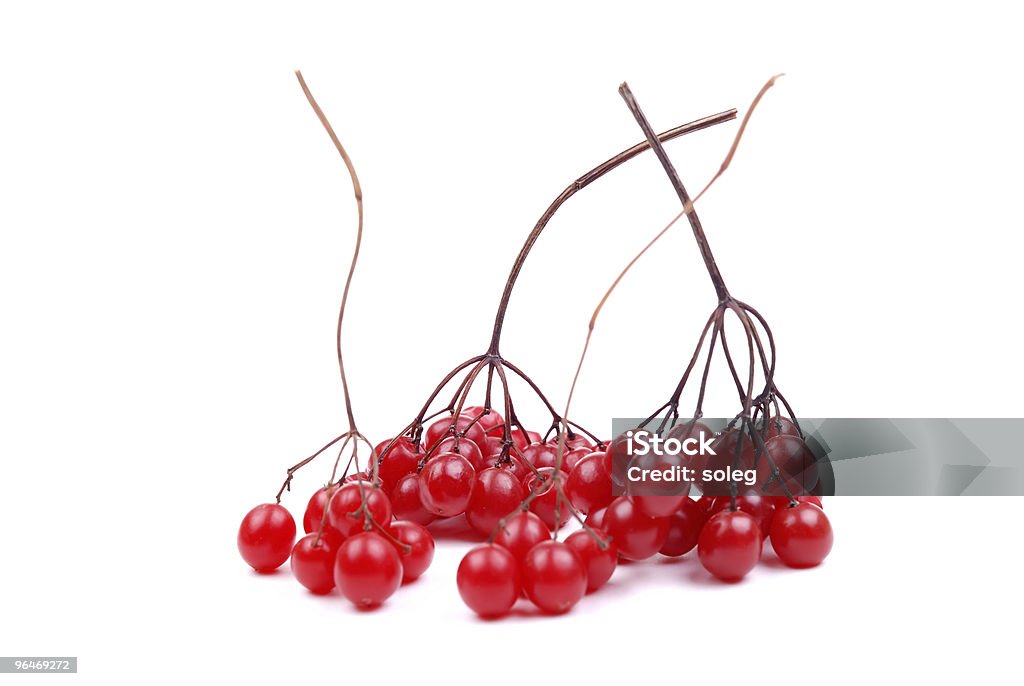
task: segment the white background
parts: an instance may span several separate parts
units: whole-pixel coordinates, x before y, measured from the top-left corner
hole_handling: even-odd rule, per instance
[[[996,2],[957,10],[930,4],[857,3],[844,11],[817,4],[763,7],[713,3],[517,3],[498,10],[484,4],[176,4],[160,10],[138,4],[6,4],[0,14],[0,449],[3,461],[0,501],[0,654],[79,655],[82,683],[173,681],[199,673],[252,682],[394,678],[446,683],[679,678],[843,681],[890,674],[974,677],[1015,667],[1005,621],[1021,611],[1019,499],[832,499],[835,551],[821,568],[797,573],[765,565],[735,587],[711,583],[694,560],[633,565],[563,618],[477,622],[461,603],[453,579],[466,541],[443,542],[428,575],[373,614],[358,614],[339,597],[311,598],[284,572],[257,578],[238,557],[233,537],[244,512],[274,495],[287,467],[345,428],[333,344],[335,310],[354,234],[355,207],[344,169],[297,87],[292,70],[301,67],[358,167],[366,196],[366,237],[351,300],[346,347],[359,427],[377,441],[406,424],[446,369],[485,349],[496,303],[516,250],[548,202],[578,175],[642,137],[615,89],[626,78],[657,130],[748,102],[769,75],[787,72],[759,108],[733,166],[698,208],[731,291],[765,313],[780,343],[779,385],[804,416],[1020,417],[1021,158],[1020,23]],[[679,209],[656,161],[648,153],[570,200],[537,244],[511,303],[502,350],[563,405],[592,307],[619,267]],[[647,414],[667,397],[715,300],[687,227],[680,225],[625,280],[600,319],[572,416],[605,432],[610,417]],[[737,127],[732,123],[668,145],[683,180],[697,190],[716,169]],[[307,496],[330,472],[326,460],[301,473],[285,502],[300,517]],[[735,411],[725,375],[717,370],[707,412]]]

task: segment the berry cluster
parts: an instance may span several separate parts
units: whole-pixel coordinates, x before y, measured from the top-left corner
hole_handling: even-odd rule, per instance
[[[569,185],[541,217],[515,260],[500,301],[488,348],[447,373],[410,423],[390,439],[373,446],[356,428],[341,346],[345,306],[358,256],[363,224],[362,194],[353,164],[298,72],[303,91],[347,166],[359,212],[357,239],[338,314],[337,351],[349,429],[288,470],[275,502],[258,505],[244,517],[237,538],[242,558],[258,572],[272,572],[290,559],[293,576],[313,594],[328,594],[335,588],[360,609],[379,607],[403,584],[422,576],[434,557],[434,537],[426,527],[436,520],[460,517],[485,541],[465,554],[457,574],[457,587],[466,604],[481,617],[505,616],[523,595],[544,614],[563,613],[608,581],[621,560],[643,560],[657,554],[679,557],[696,547],[702,565],[717,578],[732,582],[745,576],[760,559],[764,540],[769,537],[781,561],[792,567],[815,566],[832,548],[832,529],[821,507],[821,464],[808,449],[791,409],[774,385],[775,343],[765,321],[756,311],[728,295],[689,198],[668,161],[661,142],[735,118],[734,109],[655,135],[624,84],[622,92],[648,139],[601,164]],[[640,491],[617,478],[616,464],[637,465],[645,459],[624,454],[625,435],[605,442],[568,419],[574,381],[564,413],[559,414],[528,375],[498,353],[502,327],[514,283],[531,248],[557,209],[577,191],[650,147],[657,153],[681,199],[718,293],[720,302],[703,332],[695,354],[670,400],[635,430],[678,439],[711,432],[701,421],[704,392],[716,343],[722,347],[743,408],[714,439],[714,457],[696,457],[693,465],[718,470],[751,468],[758,476],[756,487],[726,479],[727,492],[717,492],[715,483],[696,481],[701,497],[692,498],[687,487],[667,492]],[[329,481],[310,496],[303,517],[304,536],[296,542],[296,522],[280,502],[297,471],[332,448],[338,451]],[[517,413],[508,378],[521,379],[549,412],[552,420],[544,434],[528,430]],[[745,388],[725,340],[724,318],[731,311],[744,323],[750,356],[749,378]],[[679,422],[679,399],[710,329],[712,336],[693,420]],[[430,414],[439,395],[452,384],[456,388],[450,402]],[[755,359],[760,359],[765,390],[754,396]],[[557,533],[574,518],[582,527],[559,542]],[[476,382],[484,384],[481,405],[468,404]],[[769,343],[767,350],[751,318],[758,321]],[[360,463],[359,445],[369,448],[369,459]],[[655,429],[647,428],[665,409],[667,413]],[[781,400],[789,417],[778,410]]]

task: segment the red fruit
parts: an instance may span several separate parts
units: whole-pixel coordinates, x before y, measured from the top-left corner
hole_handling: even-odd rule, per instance
[[[678,511],[669,518],[669,533],[667,539],[659,551],[663,555],[674,557],[681,556],[693,549],[697,544],[700,533],[706,518],[697,501],[686,497]]]
[[[767,537],[775,510],[774,500],[771,496],[748,495],[736,496],[736,509],[746,512],[757,520],[763,538]],[[716,498],[710,512],[709,517],[720,512],[731,509],[731,501],[729,497],[723,496]]]
[[[538,515],[551,530],[560,529],[573,516],[565,499],[559,497],[558,485],[564,482],[564,473],[557,470],[553,467],[546,467],[538,470],[539,474],[528,477],[525,483],[527,493],[538,493],[529,504],[530,511]],[[556,477],[557,472],[560,476]]]
[[[821,563],[829,553],[833,544],[833,532],[828,518],[820,508],[810,502],[804,502],[795,506],[778,512],[774,518],[770,534],[773,547],[780,560],[788,566],[796,568],[806,568],[815,566]]]
[[[604,519],[607,512],[607,506],[589,513],[585,520],[585,525],[593,529],[597,529],[606,531],[604,528]]]
[[[777,435],[791,435],[799,437],[800,433],[793,421],[783,416],[773,416],[768,421],[763,440],[767,441]]]
[[[359,608],[366,609],[378,606],[394,593],[401,584],[403,572],[402,563],[393,545],[375,531],[358,533],[344,541],[339,550],[335,561],[334,572],[335,582],[340,592]]]
[[[436,445],[444,436],[453,435],[452,427],[466,438],[475,443],[483,450],[486,446],[486,436],[479,423],[474,423],[472,418],[464,416],[455,417],[446,417],[439,420],[430,425],[426,432],[425,444],[426,450],[434,454]]]
[[[640,512],[627,496],[619,496],[609,505],[603,519],[604,529],[611,537],[622,557],[634,560],[646,559],[656,554],[666,541],[669,533],[669,521],[665,518],[652,518]]]
[[[430,565],[434,556],[435,544],[433,537],[425,527],[410,521],[396,521],[391,523],[389,532],[399,543],[391,542],[399,554],[403,570],[402,582],[407,583],[416,579],[424,573]]]
[[[502,438],[489,436],[486,439],[486,445],[483,449],[484,457],[489,464],[489,466],[493,466],[493,462],[499,458],[504,444]]]
[[[483,535],[491,535],[500,520],[515,510],[525,498],[526,493],[519,479],[510,470],[491,467],[477,472],[466,513],[466,520],[472,528]]]
[[[463,409],[461,415],[474,419],[479,417],[478,423],[483,430],[488,435],[494,435],[501,436],[500,432],[504,424],[504,420],[501,414],[492,408],[488,412],[481,406],[471,406]],[[491,433],[496,430],[499,433]]]
[[[607,469],[606,454],[598,452],[590,454],[579,461],[570,472],[565,486],[566,494],[573,506],[584,514],[606,507],[612,501],[612,491],[611,476]]]
[[[542,438],[539,433],[531,431],[524,432],[520,427],[515,427],[511,429],[511,438],[520,451],[525,450],[531,443],[540,443]]]
[[[578,530],[565,539],[565,544],[574,549],[582,560],[587,576],[587,591],[592,592],[604,585],[611,577],[617,565],[617,551],[614,544],[599,530],[595,530],[591,533],[585,530]],[[605,548],[601,547],[598,537],[604,542]]]
[[[529,550],[523,560],[522,571],[523,588],[531,601],[545,613],[560,614],[568,611],[584,596],[587,586],[587,574],[582,560],[573,548],[560,541],[542,541]]]
[[[557,456],[557,448],[547,444],[539,443],[527,446],[523,451],[523,458],[538,469],[546,467],[554,468]]]
[[[237,537],[238,549],[244,560],[258,572],[267,573],[274,571],[289,559],[296,532],[295,522],[290,513],[281,504],[260,504],[248,512],[242,520]]]
[[[466,458],[454,453],[446,453],[430,459],[420,474],[420,496],[423,504],[429,512],[444,517],[451,517],[465,512],[469,502],[476,471]]]
[[[327,594],[335,587],[334,566],[336,555],[343,541],[339,536],[329,535],[319,536],[315,533],[310,533],[300,539],[295,545],[291,553],[291,567],[294,577],[313,594]]]
[[[417,470],[418,464],[425,454],[419,443],[413,441],[407,437],[400,437],[386,454],[383,452],[391,441],[385,441],[378,445],[376,449],[379,461],[378,476],[386,493],[391,493],[400,478]]]
[[[366,511],[377,525],[386,526],[392,519],[392,510],[390,500],[380,488],[374,487],[367,482],[357,481],[346,483],[334,493],[328,504],[328,522],[346,538],[364,530],[366,526],[365,514],[362,510],[364,496],[366,501]]]
[[[463,558],[457,571],[457,584],[460,595],[468,607],[482,617],[497,617],[507,614],[521,594],[521,586],[519,565],[514,556],[505,548],[492,542],[474,547]]]
[[[423,504],[420,495],[420,479],[418,474],[412,473],[401,478],[396,485],[391,495],[391,502],[395,519],[410,521],[423,525],[428,524],[436,519],[435,515],[429,512]]]
[[[539,516],[531,512],[519,512],[508,519],[504,527],[497,535],[494,540],[495,543],[509,550],[517,560],[521,560],[530,549],[539,542],[551,539],[551,532]]]
[[[337,488],[337,486],[319,488],[309,499],[303,518],[303,528],[305,533],[311,533],[319,531],[323,519],[324,511],[331,497]],[[325,528],[333,529],[328,523]]]
[[[626,481],[626,493],[630,496],[638,510],[650,517],[668,517],[675,513],[688,497],[691,482],[687,480],[673,481],[636,481],[631,479]],[[642,471],[649,470],[665,473],[670,470],[687,466],[688,458],[682,455],[656,455],[652,452],[646,455],[634,457],[629,466],[631,472],[634,467]]]
[[[745,576],[757,563],[760,558],[762,547],[762,537],[756,519],[748,513],[739,510],[718,512],[705,523],[698,540],[698,555],[703,566],[714,576],[724,581],[737,581]]]
[[[585,436],[581,435],[578,435],[574,438],[568,439],[567,437],[566,444],[570,449],[585,449],[590,452],[594,450],[592,442]]]
[[[485,461],[480,448],[473,442],[464,438],[458,440],[456,443],[456,437],[449,437],[442,440],[438,445],[433,455],[438,455],[446,453],[455,453],[463,456],[468,460],[475,470],[483,469]]]

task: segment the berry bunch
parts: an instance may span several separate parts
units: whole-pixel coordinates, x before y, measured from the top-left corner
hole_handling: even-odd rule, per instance
[[[813,488],[805,487],[819,472],[788,404],[774,386],[775,344],[766,323],[757,312],[727,294],[690,201],[665,155],[661,142],[735,118],[734,109],[654,135],[624,83],[623,92],[647,139],[592,169],[567,187],[544,212],[515,259],[499,304],[486,353],[469,358],[444,376],[412,421],[394,436],[374,446],[356,429],[341,347],[345,308],[361,242],[363,218],[362,196],[354,165],[298,72],[303,91],[347,167],[357,203],[358,233],[338,316],[337,351],[349,429],[289,469],[274,502],[258,505],[243,518],[237,543],[244,560],[259,572],[272,572],[290,559],[293,576],[312,593],[327,594],[335,588],[359,608],[378,607],[404,583],[423,575],[434,556],[434,538],[426,527],[436,520],[462,517],[484,542],[468,551],[459,567],[456,585],[466,605],[483,617],[503,616],[524,596],[545,614],[563,613],[608,581],[620,560],[642,560],[656,555],[681,556],[696,547],[701,561],[711,574],[726,581],[742,578],[760,559],[763,539],[770,538],[782,562],[793,567],[814,566],[827,556],[832,540],[831,528]],[[616,496],[613,461],[620,458],[624,440],[603,441],[568,419],[574,381],[564,413],[559,414],[527,374],[499,354],[502,325],[515,281],[532,247],[558,208],[579,190],[649,148],[654,149],[678,191],[721,300],[704,330],[697,350],[669,402],[636,428],[645,431],[664,409],[669,411],[653,433],[682,439],[707,428],[699,422],[712,352],[719,341],[740,393],[743,409],[713,442],[726,467],[753,465],[762,477],[757,488],[742,492],[730,481],[728,495],[714,493],[709,483],[698,484],[703,496],[694,500],[686,490],[661,495],[630,491]],[[309,497],[303,517],[304,536],[296,542],[296,522],[280,502],[297,471],[334,447],[338,452],[329,480]],[[723,318],[731,310],[745,323],[752,369],[745,392],[725,341]],[[510,392],[510,377],[523,381],[548,411],[551,420],[543,434],[526,429]],[[709,330],[713,332],[694,420],[678,421],[680,396]],[[764,366],[765,390],[753,397],[755,348]],[[582,527],[559,542],[557,533],[574,518]],[[771,362],[750,317],[760,322],[769,342]],[[480,382],[484,389],[480,405],[470,405],[471,390]],[[441,393],[454,386],[450,402],[432,412]],[[370,459],[360,462],[359,445],[367,446]],[[789,412],[788,419],[777,411],[780,400]],[[491,402],[499,384],[499,404]]]

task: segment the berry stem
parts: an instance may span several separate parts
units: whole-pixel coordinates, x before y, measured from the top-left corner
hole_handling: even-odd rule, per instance
[[[577,192],[619,166],[651,147],[650,141],[639,143],[611,158],[580,177],[568,186],[563,191],[547,208],[529,235],[514,262],[506,283],[497,311],[488,352],[497,356],[499,350],[500,338],[509,300],[517,278],[531,249],[556,211],[571,197]],[[731,109],[671,129],[655,137],[655,140],[666,141],[728,121],[735,119],[737,110]]]

